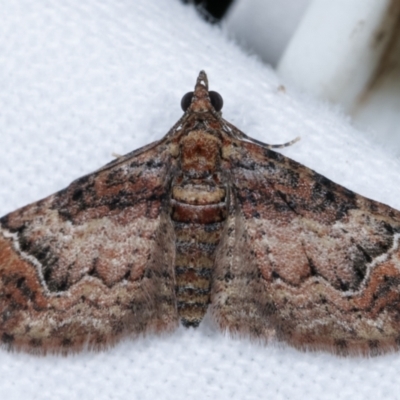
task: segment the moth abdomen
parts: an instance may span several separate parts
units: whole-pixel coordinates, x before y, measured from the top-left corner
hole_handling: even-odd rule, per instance
[[[215,221],[203,224],[198,222],[184,222],[174,220],[174,212],[171,217],[172,217],[176,238],[175,274],[176,280],[176,293],[178,312],[183,325],[196,327],[205,315],[210,299],[211,280],[215,257],[215,251],[220,240],[224,224],[224,218],[220,217],[225,214],[225,208],[221,205]]]

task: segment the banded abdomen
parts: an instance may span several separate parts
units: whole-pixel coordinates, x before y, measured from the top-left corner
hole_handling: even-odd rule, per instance
[[[227,214],[227,189],[221,181],[219,168],[220,162],[220,141],[212,135],[201,131],[193,131],[181,141],[179,160],[182,173],[173,180],[171,196],[171,218],[173,222],[176,236],[176,256],[175,261],[176,293],[179,316],[183,325],[197,327],[206,313],[210,298],[211,280],[215,257],[215,251],[218,245]]]

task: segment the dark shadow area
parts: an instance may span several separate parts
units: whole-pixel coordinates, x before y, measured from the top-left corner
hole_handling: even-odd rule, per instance
[[[230,6],[234,0],[180,0],[186,4],[193,4],[204,19],[211,23],[217,23],[223,18]]]

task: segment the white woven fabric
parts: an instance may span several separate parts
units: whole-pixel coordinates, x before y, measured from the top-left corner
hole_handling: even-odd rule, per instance
[[[0,215],[61,189],[74,179],[97,168],[110,161],[112,152],[122,154],[164,135],[181,115],[180,97],[193,88],[199,69],[207,70],[211,88],[220,92],[225,101],[224,117],[248,134],[266,142],[281,143],[300,135],[303,140],[281,152],[353,190],[400,209],[400,162],[367,140],[338,112],[293,92],[289,86],[285,91],[276,89],[281,83],[274,73],[259,61],[244,54],[217,28],[204,23],[191,8],[174,1],[79,0],[14,0],[0,3],[0,176]],[[223,336],[207,318],[197,330],[181,328],[169,336],[151,336],[138,340],[125,340],[113,348],[99,353],[84,352],[70,357],[54,356],[38,357],[0,351],[0,399],[39,399],[174,399],[247,399],[399,399],[398,379],[400,353],[368,359],[356,357],[343,359],[326,353],[303,353],[286,346],[261,345],[244,339],[233,339]]]

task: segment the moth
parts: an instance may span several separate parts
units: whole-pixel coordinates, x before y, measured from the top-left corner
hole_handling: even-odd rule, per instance
[[[0,218],[0,341],[4,348],[42,354],[48,352],[68,353],[84,349],[103,349],[124,336],[171,331],[181,322],[185,327],[197,327],[208,310],[217,326],[233,335],[245,336],[262,341],[284,341],[300,349],[322,349],[343,355],[355,353],[373,355],[398,348],[400,344],[400,212],[354,193],[306,167],[272,150],[272,146],[251,138],[221,117],[222,96],[208,89],[206,72],[200,71],[194,90],[182,98],[183,116],[162,139],[118,158],[93,173],[78,179],[59,192]]]

